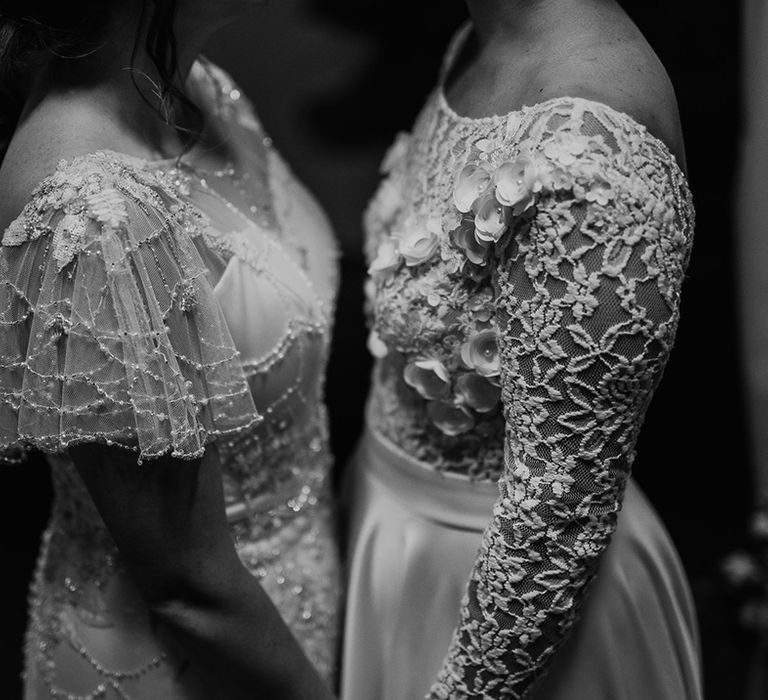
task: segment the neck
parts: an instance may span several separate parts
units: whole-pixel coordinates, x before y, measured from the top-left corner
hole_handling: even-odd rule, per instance
[[[89,55],[75,59],[52,57],[36,73],[20,121],[20,125],[45,99],[64,100],[84,100],[96,106],[125,132],[133,135],[155,153],[166,154],[178,152],[181,146],[176,130],[158,116],[162,109],[159,93],[161,78],[145,47],[150,3],[135,1],[124,4],[114,13],[101,35],[98,48]],[[180,88],[186,79],[195,60],[212,33],[225,24],[228,17],[222,13],[217,17],[208,17],[205,10],[187,10],[178,12],[174,29],[176,40],[178,74],[173,79]],[[142,15],[142,6],[148,7]],[[193,3],[185,2],[185,8]]]
[[[498,40],[521,39],[532,42],[563,23],[563,19],[590,7],[614,4],[614,0],[465,0],[477,38],[481,45],[488,45]]]

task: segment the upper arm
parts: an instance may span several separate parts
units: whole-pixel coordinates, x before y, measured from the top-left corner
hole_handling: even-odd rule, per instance
[[[633,31],[633,35],[619,42],[604,42],[581,50],[564,62],[542,68],[540,82],[543,86],[537,102],[565,95],[576,96],[602,103],[628,115],[647,128],[649,132],[666,144],[685,172],[686,168],[685,148],[675,89],[665,68],[651,47],[642,36]]]
[[[152,461],[151,465],[137,465],[135,455],[123,449],[94,443],[73,446],[70,455],[92,498],[133,579],[150,605],[163,604],[170,600],[201,599],[215,589],[220,576],[237,564],[225,514],[219,458],[215,446],[210,445],[200,459],[183,460],[165,456]]]
[[[511,388],[505,392],[511,449],[515,456],[537,470],[561,469],[574,483],[560,495],[572,497],[584,487],[581,498],[598,486],[611,492],[628,472],[635,438],[652,391],[658,383],[673,342],[679,316],[680,291],[690,250],[692,211],[684,206],[687,191],[681,176],[655,142],[616,112],[590,102],[550,109],[529,130],[527,142],[541,185],[534,209],[514,220],[511,234],[498,252],[496,294],[501,330],[502,376]]]

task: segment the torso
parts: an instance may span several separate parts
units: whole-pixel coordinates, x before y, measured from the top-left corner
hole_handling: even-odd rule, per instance
[[[59,172],[86,173],[89,167],[127,168],[138,180],[166,188],[204,214],[211,226],[192,239],[206,267],[250,386],[254,404],[264,420],[249,429],[219,441],[226,505],[233,538],[243,563],[258,578],[312,660],[327,678],[333,673],[339,584],[335,545],[326,480],[331,462],[322,386],[337,284],[336,246],[326,216],[285,165],[234,84],[216,68],[197,63],[193,71],[207,109],[225,134],[231,161],[220,163],[193,152],[180,162],[139,159],[112,151],[100,151],[59,165]],[[125,575],[119,556],[67,454],[50,457],[56,494],[53,517],[45,539],[31,607],[30,644],[27,660],[29,698],[46,697],[52,685],[83,696],[103,686],[107,697],[147,699],[209,697],[196,683],[193,668],[177,683],[172,654],[154,635],[146,611]]]
[[[494,315],[493,263],[487,260],[482,267],[468,263],[466,253],[453,241],[460,217],[452,201],[457,174],[468,163],[483,163],[492,169],[518,152],[529,125],[548,108],[571,104],[573,113],[592,110],[601,117],[600,133],[610,139],[613,131],[622,150],[638,149],[638,168],[649,159],[679,198],[675,206],[681,216],[690,216],[683,173],[671,151],[631,115],[581,97],[556,97],[496,115],[472,117],[457,113],[448,100],[442,81],[429,97],[410,134],[401,134],[385,160],[386,175],[366,214],[366,253],[373,264],[383,242],[424,229],[430,219],[438,220],[437,226],[423,235],[431,244],[423,247],[429,254],[415,264],[404,264],[401,254],[387,271],[375,272],[367,288],[373,333],[371,348],[378,357],[371,396],[369,426],[429,468],[474,481],[496,481],[502,472],[505,423],[500,400],[498,357],[495,336],[499,322]],[[406,378],[406,372],[419,384],[419,373],[406,368],[424,359],[440,361],[445,379],[437,382],[431,370],[420,373],[430,385],[416,389]],[[493,361],[479,371],[466,361],[467,347],[482,350],[485,336]],[[444,73],[450,69],[454,55],[468,28],[461,31],[446,55]]]

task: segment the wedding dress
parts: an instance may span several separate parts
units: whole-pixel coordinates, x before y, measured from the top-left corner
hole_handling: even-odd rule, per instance
[[[337,283],[336,249],[325,215],[289,172],[230,77],[202,60],[192,68],[190,92],[234,157],[226,169],[205,166],[209,153],[200,147],[179,160],[148,161],[105,150],[64,161],[38,186],[21,215],[5,230],[0,251],[1,299],[0,433],[5,460],[21,459],[29,447],[47,452],[56,494],[30,596],[30,618],[25,658],[25,698],[173,700],[210,697],[192,668],[182,669],[170,641],[161,639],[66,451],[70,446],[91,440],[135,450],[143,469],[153,469],[151,457],[169,453],[183,459],[201,456],[206,444],[215,441],[221,458],[227,512],[233,540],[242,562],[260,582],[319,671],[330,681],[334,672],[339,581],[333,520],[326,485],[330,459],[322,385]]]
[[[503,115],[473,120],[456,114],[446,102],[441,80],[409,134],[399,136],[382,165],[384,179],[367,212],[368,302],[372,328],[369,346],[376,359],[365,435],[352,465],[350,567],[342,678],[343,700],[543,698],[551,700],[698,700],[701,696],[695,615],[685,576],[668,534],[630,475],[636,437],[671,350],[679,317],[680,292],[693,241],[694,211],[685,177],[668,148],[631,117],[599,102],[565,96]],[[444,73],[457,49],[448,52]]]

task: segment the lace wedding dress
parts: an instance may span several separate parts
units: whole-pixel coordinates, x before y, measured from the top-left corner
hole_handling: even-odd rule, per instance
[[[636,438],[670,352],[678,323],[680,291],[692,244],[694,213],[686,180],[669,149],[632,118],[602,103],[571,97],[553,99],[499,117],[464,119],[449,108],[440,85],[428,100],[410,135],[401,135],[383,162],[384,179],[366,214],[372,352],[376,357],[367,431],[352,466],[350,572],[342,674],[344,700],[547,698],[551,700],[695,700],[701,697],[695,617],[685,577],[667,533],[630,476]]]
[[[335,666],[338,572],[330,505],[325,484],[330,461],[323,397],[323,377],[337,282],[336,249],[325,216],[284,165],[230,78],[208,63],[195,64],[189,88],[234,157],[230,168],[207,169],[205,149],[198,149],[181,159],[151,162],[104,150],[65,161],[36,188],[28,205],[4,233],[0,251],[1,299],[0,434],[5,459],[20,458],[28,447],[47,452],[56,496],[31,592],[26,665],[26,698],[169,700],[212,697],[199,684],[194,668],[182,669],[170,643],[161,639],[122,565],[120,557],[66,451],[70,446],[90,440],[135,450],[144,469],[153,469],[151,457],[169,453],[181,458],[200,457],[206,444],[215,440],[221,454],[227,513],[239,557],[264,587],[318,669],[330,680]]]

